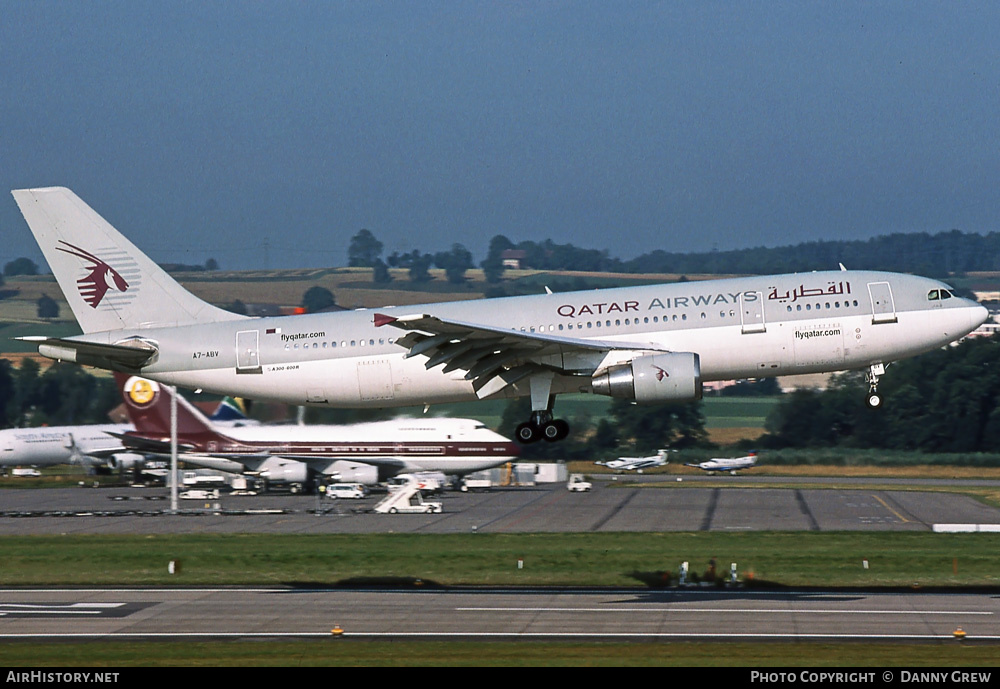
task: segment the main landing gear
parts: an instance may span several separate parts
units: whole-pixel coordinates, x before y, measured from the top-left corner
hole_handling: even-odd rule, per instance
[[[529,444],[544,438],[547,442],[554,442],[564,439],[569,434],[569,425],[565,420],[552,418],[551,411],[532,411],[531,419],[519,425],[516,430],[517,439],[523,444]]]
[[[866,373],[865,380],[870,384],[870,390],[867,399],[867,404],[869,408],[874,409],[880,408],[882,404],[882,400],[877,391],[879,377],[885,373],[885,364],[879,363],[870,365],[869,371]]]
[[[544,372],[533,376],[529,380],[532,411],[530,419],[526,422],[519,425],[516,430],[517,439],[523,444],[530,444],[543,438],[549,442],[554,442],[564,439],[569,434],[569,424],[561,419],[554,419],[552,413],[555,397],[551,392],[553,372]]]

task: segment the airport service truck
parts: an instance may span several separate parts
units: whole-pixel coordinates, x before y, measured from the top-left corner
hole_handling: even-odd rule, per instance
[[[586,492],[591,490],[592,486],[591,482],[585,480],[585,477],[581,474],[571,474],[566,488],[571,492]]]
[[[426,488],[426,482],[412,475],[399,475],[396,479],[405,478],[405,482],[397,484],[395,488],[390,488],[389,494],[373,508],[376,513],[391,514],[402,513],[441,513],[443,509],[442,503],[424,501],[421,490]]]

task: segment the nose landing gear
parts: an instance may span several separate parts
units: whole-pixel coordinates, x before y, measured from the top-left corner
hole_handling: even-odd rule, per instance
[[[882,404],[882,400],[880,396],[877,392],[878,382],[879,377],[885,373],[885,365],[880,363],[870,365],[869,371],[866,374],[865,379],[870,385],[869,393],[866,401],[869,408],[874,409],[880,408]]]

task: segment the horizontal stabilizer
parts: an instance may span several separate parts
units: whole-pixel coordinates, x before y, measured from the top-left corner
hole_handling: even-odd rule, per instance
[[[143,340],[135,339],[116,344],[104,344],[61,338],[50,338],[42,336],[27,336],[14,339],[35,343],[40,354],[52,359],[112,370],[131,372],[137,371],[152,360],[158,352],[155,346]]]
[[[171,444],[169,440],[159,440],[141,437],[125,433],[120,433],[107,431],[108,434],[121,440],[126,447],[133,450],[154,454],[160,454],[169,455],[171,452]],[[189,444],[179,443],[178,449],[181,452],[189,451],[195,448]]]

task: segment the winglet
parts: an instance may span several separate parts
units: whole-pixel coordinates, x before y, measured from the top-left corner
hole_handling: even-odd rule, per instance
[[[397,318],[383,314],[377,313],[374,316],[373,320],[375,327],[381,327],[385,325],[388,325],[398,320]]]

